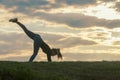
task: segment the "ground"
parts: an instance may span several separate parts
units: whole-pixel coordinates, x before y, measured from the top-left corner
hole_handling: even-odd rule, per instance
[[[0,64],[0,80],[119,80],[120,78],[120,62],[109,62],[105,61],[99,62],[15,62],[5,61],[1,61]]]

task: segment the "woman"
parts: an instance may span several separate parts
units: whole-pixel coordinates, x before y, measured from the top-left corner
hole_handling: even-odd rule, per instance
[[[13,18],[15,19],[11,19],[8,21],[15,23],[19,25],[27,35],[27,36],[33,40],[34,42],[34,50],[32,55],[29,60],[29,62],[32,62],[38,53],[39,49],[39,46],[41,48],[43,52],[47,54],[47,58],[48,62],[49,62],[53,61],[51,60],[51,56],[58,55],[59,56],[57,57],[62,59],[62,56],[59,50],[59,53],[57,49],[50,49],[50,48],[42,39],[40,35],[34,33],[29,30],[20,22],[19,22],[17,18]],[[57,54],[56,52],[57,50]],[[55,55],[53,55],[53,54],[54,54]]]

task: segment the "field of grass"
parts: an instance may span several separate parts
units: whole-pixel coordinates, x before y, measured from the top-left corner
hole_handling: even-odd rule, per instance
[[[13,62],[1,61],[0,64],[0,80],[120,80],[120,62],[88,62],[50,62],[52,63],[44,62],[35,62],[31,63],[27,62]]]

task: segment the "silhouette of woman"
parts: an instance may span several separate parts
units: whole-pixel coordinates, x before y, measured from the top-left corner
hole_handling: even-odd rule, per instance
[[[28,30],[23,24],[19,22],[17,18],[13,18],[15,19],[11,19],[8,21],[15,23],[19,25],[27,35],[28,36],[34,41],[34,50],[32,55],[29,60],[29,62],[32,62],[38,53],[39,49],[40,46],[42,50],[42,51],[47,54],[47,58],[48,62],[49,62],[53,61],[51,59],[52,51],[48,45],[44,42],[40,36],[40,35],[34,33]],[[58,58],[60,56],[62,59],[62,55],[60,54],[59,53]]]

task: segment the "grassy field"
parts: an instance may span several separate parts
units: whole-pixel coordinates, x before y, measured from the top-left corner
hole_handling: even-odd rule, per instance
[[[88,62],[54,62],[50,63],[46,62],[36,62],[32,63],[24,62],[9,62],[1,61],[0,64],[0,80],[120,80],[120,62]]]

